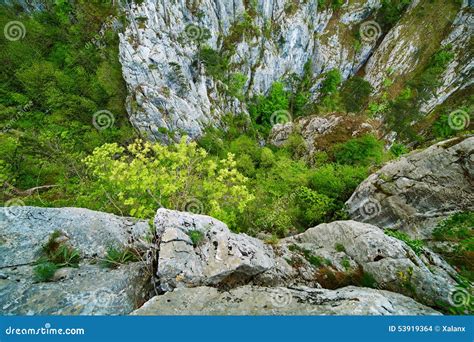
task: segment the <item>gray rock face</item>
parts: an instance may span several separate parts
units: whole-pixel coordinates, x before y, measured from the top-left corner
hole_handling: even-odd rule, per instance
[[[370,223],[384,228],[399,229],[413,236],[423,238],[429,238],[433,229],[439,221],[457,212],[474,210],[474,137],[466,137],[453,139],[436,144],[420,152],[415,152],[397,161],[391,162],[365,180],[356,190],[346,204],[351,217],[355,220]]]
[[[8,268],[6,271],[7,279],[0,279],[0,311],[5,315],[123,315],[128,314],[140,306],[149,298],[151,291],[149,276],[141,263],[131,263],[112,270],[105,269],[97,265],[81,264],[79,268],[65,269],[59,269],[68,271],[64,279],[46,283],[37,283],[33,281],[31,267]]]
[[[129,89],[128,110],[132,124],[150,139],[170,142],[169,131],[173,132],[176,138],[185,134],[194,139],[202,135],[206,126],[223,127],[222,116],[226,114],[246,113],[246,107],[227,91],[228,86],[219,80],[212,78],[196,57],[200,46],[206,44],[223,55],[227,53],[230,61],[229,72],[243,74],[247,79],[242,91],[249,95],[266,93],[273,83],[294,74],[303,76],[306,62],[310,62],[314,85],[311,90],[311,100],[318,100],[320,86],[328,70],[338,68],[345,80],[364,67],[366,80],[374,86],[376,96],[383,94],[386,78],[396,81],[393,87],[399,87],[417,70],[424,65],[434,51],[424,45],[429,38],[435,46],[451,46],[454,57],[442,75],[438,89],[420,110],[428,113],[454,93],[471,85],[473,80],[472,11],[465,0],[462,7],[442,29],[430,22],[420,23],[420,15],[427,11],[429,17],[439,15],[439,6],[425,6],[424,2],[414,1],[405,15],[384,37],[380,25],[373,20],[381,4],[379,0],[357,2],[347,1],[336,12],[330,7],[318,8],[318,0],[302,1],[293,6],[288,1],[276,0],[257,0],[254,9],[248,1],[197,0],[168,2],[146,0],[138,4],[132,4],[127,14],[130,24],[120,38],[120,59],[123,66],[123,74]],[[241,23],[244,17],[248,20],[246,27],[252,27],[244,34],[236,34],[236,23]],[[357,29],[362,37],[356,42],[353,36]],[[222,49],[226,41],[233,49]]]
[[[474,14],[465,1],[459,11],[448,24],[446,28],[439,23],[435,25],[428,21],[424,22],[420,21],[420,12],[435,19],[438,15],[447,17],[448,13],[439,13],[439,7],[426,5],[423,1],[413,2],[406,14],[384,38],[365,65],[365,78],[374,87],[376,95],[385,91],[384,80],[388,78],[397,82],[408,79],[412,76],[420,62],[425,58],[430,58],[432,55],[423,55],[427,38],[431,41],[438,39],[442,30],[449,32],[444,38],[441,34],[440,44],[442,48],[450,45],[454,57],[449,63],[440,79],[440,85],[431,98],[420,107],[422,112],[429,113],[438,105],[442,103],[454,92],[465,88],[473,84],[474,62],[474,53],[472,37],[474,28],[473,22]]]
[[[332,9],[318,10],[318,0],[301,1],[293,8],[284,0],[258,0],[254,9],[246,8],[243,0],[228,1],[216,0],[177,1],[171,2],[144,0],[141,5],[133,4],[128,13],[130,24],[120,39],[120,59],[123,66],[123,74],[129,88],[128,109],[132,124],[151,139],[168,141],[167,131],[175,132],[177,136],[186,134],[192,138],[200,137],[206,124],[220,127],[223,114],[247,112],[237,99],[227,94],[225,85],[206,74],[205,67],[196,62],[196,55],[199,49],[199,41],[209,38],[205,43],[216,50],[220,50],[225,40],[231,35],[234,24],[242,21],[246,12],[251,14],[250,19],[255,32],[231,41],[232,48],[230,72],[243,74],[248,78],[243,90],[251,94],[261,94],[266,92],[274,82],[292,74],[303,75],[306,62],[311,61],[314,77],[334,68],[340,68],[345,79],[355,73],[367,59],[376,43],[363,41],[361,48],[356,51],[352,42],[341,38],[345,35],[352,35],[351,31],[381,5],[379,0],[344,5],[337,13],[344,19],[340,21],[334,17]],[[321,79],[315,82],[314,92],[316,95]]]
[[[234,286],[240,283],[245,283],[251,278],[266,271],[274,266],[274,257],[271,248],[265,245],[261,241],[243,234],[233,234],[224,223],[207,216],[185,213],[163,209],[159,209],[155,218],[155,224],[160,243],[159,248],[158,266],[157,275],[159,277],[162,290],[168,291],[176,287],[207,285]]]
[[[447,264],[439,258],[430,257],[434,254],[428,250],[418,257],[410,247],[403,242],[387,235],[379,228],[371,225],[353,221],[338,221],[327,224],[322,224],[303,233],[280,241],[279,250],[276,254],[280,255],[280,264],[288,263],[293,269],[288,272],[288,265],[283,269],[273,271],[268,274],[263,274],[260,279],[264,282],[269,278],[280,279],[280,283],[302,283],[312,286],[314,282],[318,282],[325,287],[337,287],[346,282],[352,283],[360,281],[364,275],[370,274],[374,281],[372,285],[378,288],[400,293],[410,296],[427,305],[435,305],[439,303],[449,304],[450,296],[453,292],[457,283],[452,277],[457,273]]]
[[[122,266],[115,270],[106,270],[96,263],[105,256],[108,246],[114,246],[119,249],[130,248],[144,252],[147,247],[143,240],[149,231],[148,222],[77,208],[62,208],[7,207],[0,211],[0,267],[4,275],[0,280],[0,309],[6,314],[50,314],[54,315],[79,314],[127,314],[146,300],[150,292],[150,274],[142,261]],[[62,268],[55,273],[54,282],[42,283],[36,282],[33,275],[34,262],[39,258],[41,249],[55,230],[61,231],[64,239],[80,253],[82,259],[78,268]]]
[[[243,286],[229,291],[221,292],[214,288],[208,287],[186,288],[177,289],[162,296],[155,296],[142,307],[131,314],[136,315],[278,315],[433,315],[440,314],[432,309],[422,305],[409,298],[402,295],[384,291],[365,288],[348,287],[336,290],[316,289],[306,287],[286,288],[282,287],[270,288],[247,286]]]
[[[148,222],[131,218],[124,218],[109,214],[78,208],[45,208],[23,207],[7,207],[0,211],[0,264],[0,268],[31,263],[36,260],[42,245],[46,243],[52,233],[57,230],[63,232],[73,246],[80,251],[83,258],[104,257],[108,246],[122,246],[131,247],[143,251],[145,247],[142,239],[150,232]]]

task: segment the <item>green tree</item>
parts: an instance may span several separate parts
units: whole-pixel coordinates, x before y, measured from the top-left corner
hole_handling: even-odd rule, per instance
[[[368,104],[369,99],[371,92],[372,94],[373,88],[369,82],[358,76],[354,76],[345,83],[341,92],[341,97],[345,107],[348,112],[359,112],[363,110]]]

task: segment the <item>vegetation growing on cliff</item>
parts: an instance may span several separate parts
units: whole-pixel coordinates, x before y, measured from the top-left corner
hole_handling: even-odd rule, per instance
[[[408,152],[407,143],[423,141],[412,122],[419,118],[418,106],[436,89],[441,74],[453,57],[450,45],[439,50],[394,99],[382,98],[380,104],[373,102],[371,84],[358,75],[345,80],[338,68],[327,69],[318,80],[313,77],[313,60],[307,60],[301,74],[289,74],[273,84],[266,94],[247,94],[248,76],[234,70],[232,55],[236,41],[250,40],[261,34],[271,38],[272,22],[261,29],[254,22],[258,9],[255,1],[246,1],[246,12],[230,27],[228,36],[218,36],[220,51],[207,45],[211,33],[202,28],[197,45],[194,68],[203,68],[226,96],[235,97],[248,109],[250,115],[229,116],[223,119],[226,130],[210,127],[197,144],[174,140],[176,132],[161,128],[175,144],[168,147],[137,140],[126,115],[125,105],[126,91],[118,58],[118,33],[125,21],[110,4],[86,1],[45,1],[48,10],[28,13],[16,7],[0,6],[0,23],[2,27],[13,18],[20,19],[29,33],[19,41],[0,40],[2,71],[0,78],[0,181],[5,190],[1,194],[3,203],[18,197],[23,204],[46,206],[78,206],[149,219],[159,206],[208,214],[224,221],[234,229],[255,235],[262,232],[284,236],[324,222],[345,217],[344,204],[359,183],[384,161]],[[295,131],[281,148],[263,144],[275,124],[283,124],[306,115],[324,115],[335,112],[363,120],[377,114],[382,115],[389,129],[397,132],[399,141],[387,152],[383,143],[376,135],[342,136],[337,142],[329,141],[311,158],[307,158],[307,147],[302,136]],[[398,21],[411,1],[382,1],[379,20],[385,31]],[[450,127],[448,113],[437,117],[432,127],[436,138],[450,137],[460,132]],[[319,5],[340,11],[343,1],[319,1]],[[169,61],[178,86],[183,72],[179,64]],[[289,16],[299,8],[292,1],[285,9]],[[187,84],[181,84],[181,96],[189,89]],[[311,99],[314,86],[319,97]],[[463,104],[462,109],[468,111],[470,107]],[[129,105],[138,106],[133,99]]]

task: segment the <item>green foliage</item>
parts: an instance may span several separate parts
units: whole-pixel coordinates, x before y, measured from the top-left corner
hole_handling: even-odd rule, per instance
[[[51,262],[42,262],[38,264],[33,268],[35,279],[35,280],[39,282],[45,282],[49,281],[53,279],[55,273],[59,268],[57,265]]]
[[[252,15],[249,14],[255,11],[251,11],[249,12],[244,12],[242,16],[235,21],[230,28],[229,33],[224,39],[222,48],[221,53],[231,55],[235,52],[235,48],[239,42],[243,41],[246,38],[252,38],[258,36],[260,32],[258,27],[254,25]]]
[[[331,5],[334,10],[338,10],[344,3],[344,0],[332,0]]]
[[[331,95],[332,94],[336,93],[342,81],[342,77],[341,72],[337,69],[333,69],[327,73],[325,78],[321,85],[320,91],[323,96]]]
[[[228,91],[229,95],[235,97],[241,101],[245,101],[244,87],[247,81],[247,77],[244,75],[240,73],[235,73],[230,76],[230,79],[228,85]]]
[[[472,262],[474,255],[474,212],[461,212],[453,215],[439,223],[433,232],[433,237],[438,241],[448,241],[452,246],[452,248],[446,249],[437,249],[436,251],[440,253],[467,278],[471,281],[474,281],[474,271]]]
[[[80,260],[80,253],[66,242],[61,239],[65,237],[60,231],[56,231],[52,233],[47,242],[42,249],[42,256],[39,260],[50,262],[55,264],[59,267],[77,267]]]
[[[344,257],[341,261],[341,265],[343,266],[346,271],[350,269],[350,262],[348,258],[346,257]]]
[[[124,104],[126,91],[118,58],[118,35],[109,24],[103,34],[99,34],[106,18],[119,15],[114,7],[103,3],[82,1],[70,2],[48,2],[47,11],[33,11],[26,14],[19,9],[0,4],[0,26],[4,27],[8,21],[19,20],[25,25],[27,33],[23,39],[13,42],[4,39],[0,40],[0,62],[2,69],[0,76],[0,141],[9,144],[0,149],[0,175],[3,186],[4,180],[19,189],[27,189],[38,186],[54,184],[58,186],[38,198],[38,194],[23,199],[27,204],[55,206],[65,205],[75,206],[74,190],[83,175],[80,160],[96,147],[108,142],[119,142],[134,135],[127,118]],[[93,124],[93,114],[100,110],[108,110],[114,115],[115,125],[103,130],[96,129]],[[3,192],[0,200],[7,200],[11,194]]]
[[[407,147],[403,144],[399,143],[395,143],[391,146],[390,150],[391,154],[397,158],[403,155],[408,153],[409,151],[408,147]]]
[[[325,218],[334,206],[333,200],[327,196],[319,193],[307,187],[300,187],[295,194],[295,202],[298,210],[297,217],[302,226],[307,227],[313,226],[324,221]]]
[[[359,184],[368,176],[368,171],[366,167],[362,166],[356,166],[332,164],[326,164],[316,169],[312,174],[310,180],[311,188],[321,193],[342,203],[346,201],[354,191]]]
[[[204,233],[198,230],[191,230],[187,232],[187,234],[190,238],[192,242],[195,247],[200,245],[204,240]]]
[[[381,7],[378,12],[377,21],[382,27],[383,30],[386,31],[395,25],[400,19],[402,15],[408,7],[412,0],[381,0]]]
[[[36,280],[42,282],[51,280],[57,270],[63,267],[78,267],[81,257],[79,252],[69,244],[66,237],[58,229],[50,235],[47,242],[43,245],[40,258],[36,261],[36,265],[33,270]]]
[[[84,189],[84,198],[89,202],[98,198],[111,198],[113,205],[110,209],[118,208],[123,212],[135,217],[146,218],[152,217],[158,207],[162,206],[173,209],[184,210],[190,202],[198,202],[204,214],[208,214],[227,223],[230,227],[234,227],[237,215],[243,211],[248,203],[253,199],[246,185],[248,179],[237,170],[233,154],[229,153],[225,159],[215,161],[209,157],[205,150],[198,147],[195,142],[187,143],[184,136],[179,144],[164,146],[138,140],[124,148],[114,144],[107,144],[97,149],[88,157],[84,160],[92,176],[92,184]]]
[[[319,104],[319,110],[322,112],[333,112],[339,110],[341,107],[341,98],[339,90],[342,81],[342,77],[341,72],[337,69],[333,69],[326,73],[325,78],[321,85],[320,91],[322,98]]]
[[[372,288],[377,288],[378,286],[378,284],[373,275],[367,272],[363,272],[362,276],[360,280],[360,286]]]
[[[464,212],[455,214],[438,224],[433,232],[433,236],[438,240],[443,240],[454,241],[458,242],[469,238],[473,236],[474,232],[474,212]]]
[[[342,101],[345,107],[348,112],[359,112],[365,109],[366,106],[368,105],[369,97],[373,90],[373,88],[369,82],[358,76],[354,76],[347,81],[344,85],[341,92]]]
[[[313,255],[310,250],[303,248],[293,244],[288,247],[291,252],[296,252],[300,254],[312,265],[318,268],[323,266],[324,265],[331,265],[331,264],[330,260],[324,258],[319,256]]]
[[[411,80],[397,98],[389,102],[389,106],[385,116],[387,126],[392,130],[398,133],[400,140],[419,140],[412,123],[419,120],[423,115],[418,111],[422,103],[429,99],[440,84],[440,77],[448,64],[455,55],[451,52],[451,46],[448,45],[434,54],[427,65],[424,70]],[[440,133],[445,132],[443,129],[437,132]]]
[[[405,233],[397,230],[385,230],[385,234],[389,236],[393,237],[404,242],[418,255],[419,255],[423,252],[424,248],[424,244],[422,240],[412,239]]]
[[[270,89],[267,96],[260,95],[253,99],[252,100],[249,106],[249,112],[253,121],[256,125],[257,129],[267,134],[272,124],[271,119],[273,114],[279,111],[286,111],[289,109],[290,99],[290,94],[286,91],[283,83],[279,82],[275,82]]]
[[[290,92],[290,98],[289,111],[296,117],[301,116],[305,114],[305,108],[309,101],[310,95],[310,90],[313,85],[312,61],[310,58],[304,65],[304,71],[302,76],[295,74],[291,75],[285,82]]]
[[[378,164],[382,161],[383,155],[383,142],[380,141],[372,135],[366,135],[359,138],[355,138],[341,144],[336,144],[333,149],[334,159],[339,163],[353,165],[363,165]]]
[[[205,65],[207,74],[213,77],[217,80],[222,80],[226,77],[228,68],[229,68],[229,63],[228,58],[224,57],[222,54],[208,46],[204,46],[199,49],[198,55],[198,60],[202,62]]]
[[[337,243],[335,246],[335,250],[338,252],[345,252],[345,248],[344,245],[340,244],[341,243]]]
[[[109,268],[116,268],[120,266],[131,262],[135,262],[139,260],[139,258],[136,252],[128,248],[124,249],[119,249],[111,246],[107,249],[105,257],[102,261],[102,266]]]

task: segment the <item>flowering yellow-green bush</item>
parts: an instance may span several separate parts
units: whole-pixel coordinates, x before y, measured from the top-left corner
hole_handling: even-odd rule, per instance
[[[161,207],[210,215],[225,222],[231,227],[235,225],[238,213],[241,213],[253,198],[246,186],[247,180],[237,169],[233,154],[229,153],[225,159],[217,161],[209,157],[204,149],[200,148],[193,142],[187,143],[185,137],[177,144],[169,146],[137,140],[125,148],[114,144],[106,144],[94,150],[93,154],[84,160],[96,184],[94,188],[103,193],[123,212],[135,217],[144,218],[149,218],[153,216],[157,208]]]

